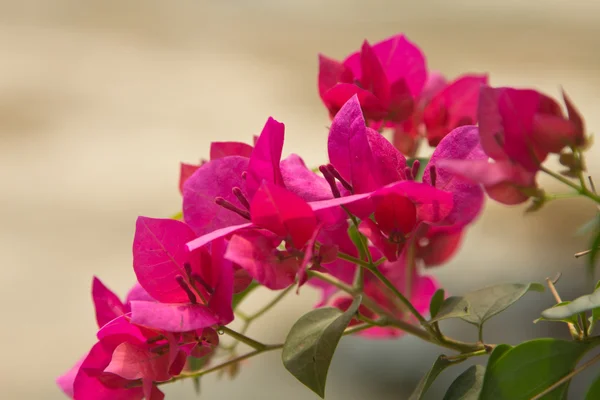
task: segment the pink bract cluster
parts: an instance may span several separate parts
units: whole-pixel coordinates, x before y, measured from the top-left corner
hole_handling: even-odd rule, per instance
[[[68,396],[77,399],[161,399],[165,397],[155,383],[167,381],[185,371],[190,357],[203,358],[206,366],[218,345],[217,329],[234,321],[233,297],[254,282],[274,291],[308,283],[323,294],[316,308],[328,305],[346,309],[352,298],[309,271],[328,275],[351,286],[359,268],[353,260],[369,261],[424,314],[438,285],[432,278],[423,274],[424,268],[444,264],[455,254],[467,228],[481,212],[485,188],[492,198],[511,205],[528,199],[527,189],[535,188],[535,174],[548,153],[559,153],[564,147],[585,145],[582,119],[566,97],[568,116],[564,117],[557,103],[536,91],[488,87],[486,75],[465,75],[449,83],[438,73],[428,73],[422,52],[403,36],[397,36],[372,46],[366,43],[342,63],[320,56],[319,92],[332,118],[327,144],[329,161],[315,170],[308,168],[299,155],[292,154],[282,159],[284,125],[270,117],[252,145],[233,142],[216,142],[211,145],[210,160],[197,165],[182,164],[180,186],[183,196],[183,220],[138,217],[133,244],[133,266],[138,281],[123,302],[95,278],[92,291],[98,325],[97,344],[57,383]],[[364,271],[364,294],[376,303],[379,311],[361,305],[359,312],[374,320],[382,310],[399,319],[412,320],[392,292],[368,271]],[[422,138],[436,148],[426,166],[404,156],[413,156]],[[398,337],[403,332],[393,327],[373,327],[359,333],[371,337]],[[361,234],[369,254],[367,258],[353,237]],[[393,128],[392,143],[380,131]]]

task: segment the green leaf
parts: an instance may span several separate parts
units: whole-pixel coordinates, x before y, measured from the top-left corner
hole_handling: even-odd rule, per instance
[[[453,382],[444,396],[443,400],[478,400],[482,388],[485,371],[485,367],[480,365],[473,365],[464,372]]]
[[[409,398],[409,400],[421,400],[429,388],[442,371],[453,363],[448,360],[445,356],[442,355],[437,358],[432,367],[427,373],[421,380]]]
[[[444,301],[445,294],[444,289],[440,288],[434,294],[431,299],[430,306],[430,314],[431,318],[434,318],[438,313]]]
[[[452,318],[460,318],[477,326],[481,326],[486,321],[495,315],[501,312],[517,301],[529,290],[544,291],[544,286],[538,283],[531,283],[529,284],[501,284],[484,288],[470,292],[462,296],[454,296],[450,297],[445,300],[435,318],[431,318],[430,322],[434,322],[445,319]]]
[[[563,322],[567,323],[578,324],[577,314],[569,317],[565,318],[557,319],[552,319],[546,318],[543,316],[533,321],[536,323],[540,321],[552,321]],[[550,308],[554,308],[561,307],[567,305],[571,303],[571,301],[563,301]]]
[[[492,286],[468,293],[463,297],[467,300],[471,307],[467,316],[461,317],[465,321],[473,324],[479,326],[492,317],[503,311],[521,298],[526,293],[531,290],[542,292],[546,289],[544,286],[538,283],[530,283],[528,284],[501,284]]]
[[[359,295],[354,300],[350,307],[343,314],[339,309],[330,307],[315,309],[301,317],[293,326],[286,339],[282,352],[282,360],[285,367],[292,375],[322,398],[324,398],[325,387],[328,370],[337,345],[344,331],[356,313],[362,299]]]
[[[467,299],[463,297],[452,296],[444,300],[434,318],[429,321],[431,323],[446,319],[453,318],[458,318],[463,317],[468,315],[470,311],[470,305]]]
[[[592,294],[582,296],[570,302],[565,302],[543,311],[541,314],[542,318],[548,320],[559,321],[566,320],[572,317],[576,317],[577,315],[600,307],[600,289],[596,289]]]
[[[589,388],[586,394],[585,400],[596,400],[600,399],[600,375],[598,375],[593,382]]]
[[[581,357],[591,346],[585,343],[550,339],[535,339],[509,349],[503,348],[500,355],[494,355],[497,349],[493,352],[487,366],[482,390],[480,396],[480,400],[526,400],[540,393],[570,372],[575,366]],[[568,382],[544,396],[544,400],[563,399],[568,389]]]
[[[250,294],[253,290],[260,286],[258,282],[254,281],[252,281],[248,287],[244,290],[243,291],[233,295],[232,306],[233,309],[235,310],[237,307],[246,296]]]
[[[488,360],[488,365],[494,364],[495,363],[504,355],[510,350],[514,347],[513,346],[506,344],[500,344],[495,347],[490,356]]]

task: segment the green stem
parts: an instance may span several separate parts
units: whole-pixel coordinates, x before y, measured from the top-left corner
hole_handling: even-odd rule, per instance
[[[280,292],[276,297],[264,306],[258,311],[252,315],[247,317],[247,322],[251,322],[265,314],[267,312],[282,300],[294,287],[294,284],[285,289]]]
[[[265,345],[264,349],[258,350],[258,349],[245,354],[217,365],[208,369],[190,373],[184,373],[170,379],[171,380],[155,383],[158,385],[166,384],[172,382],[190,378],[198,378],[204,375],[214,372],[258,355],[264,353],[284,348],[284,343],[271,345]],[[353,334],[372,327],[372,325],[366,324],[362,324],[346,329],[343,334],[345,336]]]
[[[362,304],[379,315],[384,316],[387,323],[386,325],[400,329],[407,333],[420,338],[425,341],[450,349],[461,352],[471,352],[483,349],[487,347],[480,343],[467,343],[448,338],[442,335],[434,335],[430,332],[408,322],[397,319],[391,315],[370,298],[363,294]],[[353,297],[357,295],[354,288],[339,280],[329,275],[314,271],[309,271],[309,276],[319,279],[347,293]],[[494,345],[486,345],[489,347]]]
[[[581,195],[577,192],[574,192],[570,193],[563,193],[547,194],[544,196],[545,200],[549,201],[561,199],[574,198],[579,196]]]
[[[471,357],[480,356],[488,354],[488,351],[485,349],[481,349],[483,350],[479,350],[467,353],[463,353],[455,356],[447,357],[445,358],[448,360],[453,362],[457,361],[461,361]]]
[[[258,349],[222,363],[208,369],[191,373],[184,373],[170,379],[170,380],[162,382],[158,382],[157,385],[165,384],[184,379],[191,378],[200,377],[207,374],[214,372],[255,356],[264,353],[271,351],[276,350],[283,348],[283,344],[279,344],[275,345],[265,345],[264,349],[258,350]]]
[[[370,268],[371,264],[360,259],[347,254],[342,252],[338,252],[337,255],[338,258],[342,259],[363,267],[366,268]]]
[[[389,325],[401,329],[414,336],[416,336],[426,341],[435,342],[427,331],[405,321],[399,320],[389,315],[390,314],[370,298],[363,294],[362,304],[376,313],[386,317]],[[354,297],[359,294],[354,288],[339,280],[329,275],[314,271],[309,271],[309,275],[330,284]]]
[[[357,269],[355,278],[353,286],[356,292],[361,293],[363,293],[362,292],[364,288],[364,273],[365,269],[361,267],[358,267]]]
[[[253,348],[258,351],[261,351],[268,347],[268,346],[255,340],[250,338],[243,334],[233,330],[223,325],[220,329],[227,334],[238,341],[243,343]]]
[[[376,268],[369,268],[369,271],[375,275],[387,288],[391,290],[402,303],[406,306],[410,313],[414,315],[422,326],[429,332],[435,336],[435,333],[429,324],[426,320],[412,304],[381,272]]]
[[[259,318],[276,305],[280,301],[292,290],[294,286],[292,285],[280,292],[277,296],[264,306],[258,311],[251,315],[247,315],[239,311],[235,311],[237,315],[244,323],[241,329],[238,333],[244,335],[250,326],[253,321]],[[223,349],[232,352],[235,350],[240,341],[237,341],[232,344],[228,346],[222,346]]]
[[[588,335],[588,328],[589,330],[588,320],[585,312],[581,312],[579,316],[581,327],[582,335],[582,339],[587,339]]]
[[[545,167],[541,166],[540,170],[556,179],[566,185],[576,190],[580,194],[589,198],[599,204],[600,204],[600,196],[590,191],[585,185],[581,186],[574,183],[561,175],[554,172],[550,170]]]

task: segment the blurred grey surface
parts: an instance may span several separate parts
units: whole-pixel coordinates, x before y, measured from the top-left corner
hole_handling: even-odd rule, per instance
[[[287,124],[285,154],[296,151],[312,166],[325,160],[327,114],[317,97],[316,82],[318,51],[339,59],[358,48],[365,37],[373,42],[403,31],[427,53],[429,66],[452,77],[463,72],[489,71],[492,84],[536,87],[556,97],[562,84],[584,115],[591,133],[600,127],[600,2],[551,0],[457,1],[275,1],[41,0],[1,1],[0,8],[0,177],[2,184],[0,235],[3,255],[0,270],[1,341],[4,345],[0,370],[3,399],[62,399],[53,379],[71,366],[93,343],[95,326],[89,287],[94,273],[122,296],[133,281],[130,249],[136,215],[167,217],[179,209],[178,162],[193,162],[207,155],[211,139],[250,141],[270,115]],[[584,262],[573,259],[573,253],[586,248],[586,239],[573,233],[596,212],[593,206],[585,201],[572,200],[551,204],[536,214],[523,217],[523,209],[487,204],[487,210],[470,232],[460,254],[448,265],[431,271],[452,294],[499,281],[541,280],[562,270],[561,292],[568,298],[585,291]],[[404,399],[437,356],[438,349],[410,338],[394,341],[372,341],[344,338],[331,368],[327,392],[330,400]],[[281,367],[278,353],[250,360],[235,381],[208,376],[203,381],[202,399],[315,399]],[[526,309],[512,309],[486,326],[487,341],[513,343],[535,335],[566,334],[547,325],[531,324],[541,310],[552,303],[549,295],[530,294],[525,300]],[[281,341],[294,320],[309,309],[317,294],[306,288],[300,297],[291,297],[250,330],[250,334],[271,343]],[[190,383],[167,386],[168,399],[195,399]],[[471,326],[448,324],[449,331],[465,340],[474,338]],[[589,151],[590,174],[600,177],[599,149]],[[452,372],[435,385],[431,398],[439,398],[452,378]],[[254,295],[248,307],[258,306],[269,294]],[[562,189],[544,179],[551,191]]]

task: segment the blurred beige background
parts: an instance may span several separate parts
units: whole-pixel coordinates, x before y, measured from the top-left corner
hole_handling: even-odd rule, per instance
[[[493,85],[534,86],[555,96],[562,84],[586,117],[590,133],[600,128],[600,2],[593,0],[412,1],[304,0],[205,1],[111,0],[0,0],[0,174],[2,193],[0,203],[2,259],[0,270],[1,343],[0,382],[4,399],[63,399],[53,380],[70,367],[93,343],[95,326],[89,290],[93,273],[122,296],[133,281],[130,248],[136,215],[167,216],[179,210],[178,161],[192,162],[207,155],[210,140],[250,140],[270,115],[287,124],[285,153],[298,152],[312,166],[325,160],[327,114],[316,95],[317,52],[340,58],[357,49],[365,37],[373,42],[403,31],[426,52],[430,67],[452,76],[468,71],[489,71]],[[453,294],[497,281],[540,280],[561,270],[564,274],[560,288],[566,297],[582,294],[584,283],[584,261],[574,259],[572,253],[587,248],[586,239],[573,234],[596,210],[586,201],[572,200],[547,206],[541,212],[523,218],[522,210],[489,203],[485,214],[471,231],[461,253],[450,264],[433,272]],[[328,386],[328,400],[403,399],[437,356],[438,349],[409,338],[385,343],[345,338],[333,363]],[[233,383],[210,375],[203,380],[203,399],[315,399],[282,368],[277,353],[252,360]],[[552,303],[548,295],[528,295],[524,310],[510,310],[487,327],[488,341],[513,343],[531,335],[549,335],[554,327],[530,324],[540,310]],[[299,298],[290,298],[250,330],[250,334],[267,342],[280,342],[295,319],[308,310],[316,294],[305,289]],[[168,386],[168,399],[195,399],[190,383]],[[473,339],[471,329],[457,322],[447,328],[462,339]],[[599,149],[590,151],[589,170],[600,180]],[[435,386],[431,399],[440,398],[442,392],[458,369]],[[253,297],[250,307],[258,305],[268,294]]]

